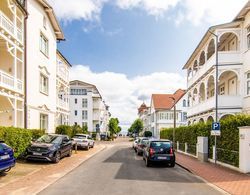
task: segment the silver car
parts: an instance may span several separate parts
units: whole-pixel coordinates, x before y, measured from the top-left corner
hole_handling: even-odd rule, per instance
[[[79,148],[83,148],[87,150],[91,149],[89,148],[94,148],[94,146],[95,142],[90,135],[84,134],[75,134],[77,135],[73,136],[72,140],[73,142],[73,147],[77,146]]]

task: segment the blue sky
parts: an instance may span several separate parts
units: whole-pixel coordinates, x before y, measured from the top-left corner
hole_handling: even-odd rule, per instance
[[[207,1],[195,0],[73,0],[69,1],[55,0],[48,0],[51,4],[58,18],[64,32],[66,38],[66,42],[61,42],[58,47],[71,63],[73,66],[71,69],[71,79],[77,79],[94,84],[97,86],[107,104],[110,105],[110,109],[112,116],[120,119],[122,127],[126,129],[129,125],[137,116],[137,109],[144,100],[149,106],[152,93],[173,93],[179,88],[186,89],[186,72],[181,69],[199,42],[209,26],[229,22],[234,18],[248,0],[211,0]]]

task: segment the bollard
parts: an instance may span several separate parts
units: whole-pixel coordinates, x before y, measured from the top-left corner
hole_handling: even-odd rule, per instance
[[[75,154],[77,154],[77,141],[75,144]]]

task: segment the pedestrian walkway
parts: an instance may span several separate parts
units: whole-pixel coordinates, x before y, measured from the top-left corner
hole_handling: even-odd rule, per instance
[[[176,162],[182,166],[189,170],[196,175],[200,176],[201,177],[210,183],[213,184],[227,192],[234,195],[250,195],[250,176],[246,174],[243,174],[221,166],[213,164],[214,163],[202,162],[198,161],[196,158],[184,155],[185,154],[176,153]]]

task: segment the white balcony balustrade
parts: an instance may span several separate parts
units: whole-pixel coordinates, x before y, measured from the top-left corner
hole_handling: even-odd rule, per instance
[[[238,51],[222,51],[218,53],[219,66],[220,65],[226,65],[230,66],[230,64],[236,65],[234,64],[240,64],[242,61],[241,53]],[[198,82],[200,78],[202,78],[214,65],[215,67],[216,60],[216,56],[214,53],[214,55],[210,57],[208,61],[195,73],[193,73],[193,76],[189,79],[188,80],[188,87],[191,87],[194,83]]]
[[[13,38],[17,39],[19,42],[23,43],[23,31],[15,26],[11,20],[9,20],[7,16],[6,17],[4,13],[0,11],[0,27],[10,34]]]
[[[238,108],[238,109],[242,108],[242,98],[241,96],[233,95],[219,95],[218,98],[218,108],[222,109],[223,108],[233,108],[231,109]],[[203,113],[212,109],[215,109],[215,96],[210,98],[205,101],[192,106],[193,107],[188,108],[188,116],[192,116],[198,114]]]
[[[12,76],[0,70],[0,86],[9,90],[14,91],[21,93],[23,92],[23,81]]]

